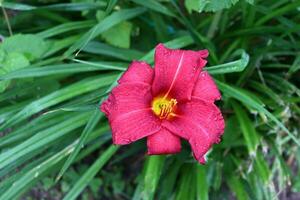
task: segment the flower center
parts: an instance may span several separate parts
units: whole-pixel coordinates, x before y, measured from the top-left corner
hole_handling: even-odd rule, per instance
[[[177,100],[172,98],[170,99],[163,97],[157,97],[153,99],[152,104],[152,109],[155,115],[159,117],[161,119],[168,119],[173,116],[175,115],[175,111],[177,102]]]

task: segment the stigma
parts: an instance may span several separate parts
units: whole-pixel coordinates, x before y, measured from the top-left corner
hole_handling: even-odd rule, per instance
[[[175,112],[177,101],[176,99],[170,98],[161,97],[157,97],[153,99],[152,103],[152,107],[153,113],[161,119],[169,119],[174,116],[175,116]]]

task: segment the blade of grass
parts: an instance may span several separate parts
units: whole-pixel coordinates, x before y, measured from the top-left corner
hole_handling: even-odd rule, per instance
[[[116,152],[117,151],[119,147],[117,146],[111,145],[109,148],[104,151],[104,152],[92,165],[81,177],[75,184],[73,187],[67,194],[63,199],[64,200],[75,200],[79,195],[95,176]]]
[[[259,144],[259,137],[257,133],[253,124],[247,115],[244,109],[237,103],[233,101],[231,103],[233,107],[239,123],[241,129],[247,146],[248,147],[249,155],[253,157],[256,157],[256,154],[257,148]]]
[[[236,72],[240,72],[244,70],[248,64],[249,62],[249,55],[245,52],[243,50],[242,54],[241,59],[227,63],[219,65],[208,67],[204,68],[204,70],[206,70],[211,74],[222,74]]]
[[[137,60],[138,58],[142,57],[143,53],[139,51],[132,49],[124,49],[111,46],[103,43],[92,41],[88,43],[83,49],[84,52],[93,53],[93,54],[109,56],[127,61]]]
[[[290,3],[285,6],[279,8],[275,10],[274,10],[258,20],[255,24],[257,26],[261,25],[265,23],[271,19],[276,18],[274,17],[279,16],[283,14],[292,10],[296,10],[300,5],[300,1],[295,1],[291,3]]]
[[[99,2],[79,3],[64,3],[54,4],[43,6],[38,6],[40,7],[33,6],[26,4],[17,3],[9,2],[3,2],[2,4],[4,8],[6,8],[14,10],[24,11],[41,10],[47,10],[66,11],[75,11],[90,10],[94,10],[105,6],[106,5],[104,2],[98,1]]]
[[[145,12],[145,8],[133,8],[131,9],[123,9],[119,11],[115,12],[108,16],[91,29],[85,34],[74,44],[64,53],[63,57],[66,58],[70,57],[76,50],[84,48],[87,44],[90,41],[100,34],[117,24],[123,21],[130,19],[139,15]],[[80,50],[76,53],[79,54]]]
[[[225,93],[227,96],[232,97],[242,102],[246,105],[257,110],[258,111],[263,113],[278,125],[283,131],[287,133],[290,138],[299,146],[300,146],[300,143],[296,136],[289,131],[282,122],[281,122],[271,113],[261,105],[248,95],[244,93],[237,89],[233,86],[228,85],[217,80],[215,80],[221,91]]]
[[[76,112],[75,116],[71,117],[68,119],[54,126],[53,126],[41,131],[22,143],[12,148],[5,152],[0,155],[0,169],[4,168],[4,167],[13,162],[19,158],[33,151],[37,151],[39,148],[45,146],[43,145],[48,145],[52,142],[81,126],[85,123],[86,123],[87,119],[90,115],[90,113],[83,113],[77,114]]]
[[[151,157],[147,157],[147,160],[145,165],[144,166],[144,173],[140,180],[136,191],[133,198],[135,200],[141,199],[146,200],[150,200],[154,199],[156,188],[157,188],[164,165],[165,160],[165,156],[149,156]]]
[[[162,4],[157,1],[153,0],[146,0],[148,1],[140,0],[130,0],[137,4],[141,5],[142,6],[150,9],[163,14],[171,17],[177,16],[174,13]]]
[[[89,135],[93,130],[96,126],[97,124],[100,120],[103,115],[100,111],[99,108],[96,108],[93,113],[90,117],[79,139],[79,141],[77,145],[75,147],[74,151],[72,152],[63,166],[60,171],[56,178],[56,182],[59,180],[69,167],[71,165],[78,154],[81,148],[83,148],[84,145]]]
[[[73,60],[80,63],[62,64],[54,65],[50,66],[36,67],[32,67],[24,68],[19,70],[13,71],[4,75],[0,76],[0,80],[6,80],[33,77],[39,77],[55,75],[62,74],[71,74],[75,73],[88,72],[106,70],[116,70],[125,71],[125,68],[121,67],[119,67],[119,63],[116,63],[116,65],[113,65],[113,63],[101,62],[94,63],[75,59]]]
[[[5,180],[0,184],[0,188],[7,187],[5,191],[6,197],[15,199],[19,196],[25,191],[27,190],[34,184],[41,179],[42,179],[44,174],[51,173],[52,171],[56,171],[60,168],[53,168],[62,162],[64,158],[68,156],[74,149],[75,145],[78,144],[78,139],[69,145],[61,150],[52,155],[51,157],[47,154],[39,159],[32,162],[16,174]],[[77,157],[76,162],[80,161],[83,157],[89,154],[95,150],[95,146],[100,147],[106,142],[109,137],[103,138],[105,137],[100,137],[101,141],[97,141],[96,145],[92,146],[92,148],[85,149],[80,156]],[[109,129],[108,126],[101,127],[103,128],[98,129],[89,135],[88,141],[94,141],[99,135],[105,133]]]
[[[197,185],[196,183],[197,189],[196,188],[197,196],[197,200],[209,200],[209,188],[206,177],[207,170],[205,169],[208,167],[201,165],[197,165],[196,168],[196,179]]]
[[[116,75],[112,74],[104,76],[103,75],[94,77],[87,78],[83,80],[71,85],[54,92],[33,102],[26,106],[26,107],[4,123],[0,128],[2,130],[19,122],[34,114],[35,114],[47,108],[67,100],[83,94],[100,88],[105,86],[110,85],[111,81],[115,79]]]
[[[95,23],[95,21],[93,20],[85,20],[87,21],[82,21],[70,22],[62,24],[59,25],[41,32],[37,33],[36,35],[43,38],[48,38],[64,33],[71,31],[92,27]]]

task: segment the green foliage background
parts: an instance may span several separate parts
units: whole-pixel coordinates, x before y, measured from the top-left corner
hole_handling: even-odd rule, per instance
[[[3,37],[0,48],[0,200],[19,199],[135,199],[181,200],[232,199],[279,199],[290,198],[300,192],[300,143],[299,139],[300,95],[299,83],[300,55],[300,0],[294,0],[246,0],[188,0],[184,1],[168,0],[161,1],[155,0],[75,0],[65,1],[51,0],[5,1],[0,1],[3,14],[0,18],[0,33]],[[210,53],[207,70],[213,75],[222,93],[222,100],[218,103],[226,119],[226,129],[221,143],[214,146],[207,156],[207,165],[199,165],[193,158],[188,144],[183,143],[183,151],[179,155],[157,156],[145,156],[145,140],[130,145],[119,147],[111,144],[111,135],[107,121],[98,108],[131,60],[143,60],[153,64],[153,48],[160,42],[171,48],[208,49]]]

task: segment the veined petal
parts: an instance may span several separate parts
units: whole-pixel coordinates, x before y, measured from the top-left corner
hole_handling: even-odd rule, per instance
[[[210,148],[213,143],[217,143],[220,141],[220,137],[223,133],[224,129],[224,120],[220,111],[213,103],[206,102],[198,99],[192,99],[191,101],[180,105],[178,105],[178,113],[173,120],[169,121],[163,121],[162,126],[166,128],[175,134],[189,141],[193,151],[195,158],[201,163],[205,163],[204,155]]]
[[[154,72],[150,65],[145,62],[139,61],[133,61],[130,65],[127,70],[118,81],[119,84],[126,83],[138,83],[147,84],[151,85],[152,84]]]
[[[199,76],[192,93],[192,97],[194,98],[198,98],[204,100],[204,101],[213,102],[216,100],[219,100],[221,97],[221,95],[214,81],[210,75],[206,71],[202,71]]]
[[[182,50],[177,50],[169,49],[163,46],[163,44],[159,44],[156,48],[155,53],[155,57],[154,78],[152,87],[153,95],[160,95],[171,96],[179,101],[184,100],[190,100],[193,89],[198,77],[201,70],[205,65],[207,61],[203,59],[209,55],[207,50],[198,51]]]
[[[160,131],[154,134],[147,137],[147,141],[148,153],[149,155],[166,154],[172,154],[180,152],[181,148],[181,142],[179,137],[173,134],[169,131],[163,128]]]
[[[150,103],[152,99],[151,90],[151,86],[142,84],[137,84],[123,83],[114,88],[111,93],[107,100],[101,105],[101,110],[105,113],[109,120],[111,126],[114,144],[128,144],[132,142],[155,133],[159,131],[161,127],[160,124],[160,120],[154,116],[152,111],[150,107]]]

